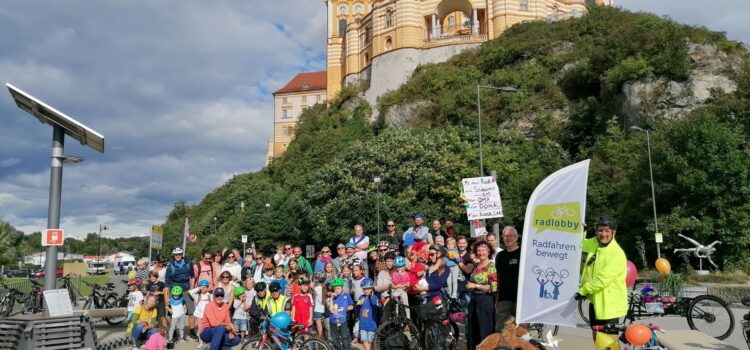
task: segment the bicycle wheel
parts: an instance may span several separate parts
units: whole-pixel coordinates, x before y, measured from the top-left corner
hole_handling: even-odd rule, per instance
[[[373,343],[373,349],[387,349],[387,340],[397,334],[404,334],[408,343],[406,348],[418,350],[423,348],[422,347],[419,340],[420,334],[417,328],[412,321],[408,320],[404,321],[396,319],[382,324],[377,329]]]
[[[5,317],[9,316],[12,310],[12,302],[11,298],[4,298],[0,303],[0,317]]]
[[[587,299],[583,299],[578,301],[578,311],[580,316],[584,323],[588,326],[590,326],[590,322],[588,318],[589,301]]]
[[[531,337],[539,340],[545,343],[546,339],[546,336],[549,331],[552,331],[552,336],[557,336],[559,329],[559,325],[548,325],[540,323],[534,323],[530,324],[528,330]]]
[[[116,308],[117,306],[117,298],[114,296],[110,295],[110,296],[106,298],[104,302],[103,309]],[[128,315],[124,315],[119,317],[115,317],[105,318],[105,320],[108,324],[112,325],[116,325],[120,324],[126,320]]]
[[[704,333],[721,340],[726,339],[732,333],[734,326],[734,318],[731,310],[726,302],[722,299],[716,296],[710,295],[702,295],[693,299],[688,309],[686,317],[690,328]]]
[[[273,348],[270,343],[271,343],[270,339],[267,339],[266,344],[265,342],[261,348],[261,342],[262,338],[260,334],[249,338],[249,339],[242,344],[241,350],[273,350]]]
[[[316,337],[310,337],[302,343],[299,349],[302,350],[333,350],[332,346],[326,342]]]

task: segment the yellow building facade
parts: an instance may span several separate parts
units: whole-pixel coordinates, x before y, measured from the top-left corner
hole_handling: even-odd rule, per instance
[[[404,48],[425,50],[445,46],[479,43],[496,38],[513,24],[533,20],[558,20],[585,14],[587,4],[611,5],[611,0],[327,0],[328,21],[327,46],[327,95],[330,100],[340,91],[345,81],[358,80],[376,57]]]
[[[294,134],[294,130],[299,120],[300,115],[307,109],[318,103],[325,103],[326,99],[326,71],[308,72],[298,74],[283,87],[273,93],[274,101],[274,112],[273,135],[268,141],[268,148],[265,163],[267,166],[273,158],[281,155],[285,151],[292,139]]]

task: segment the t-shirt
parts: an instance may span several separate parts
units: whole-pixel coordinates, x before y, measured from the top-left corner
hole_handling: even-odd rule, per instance
[[[246,305],[246,302],[243,302],[237,299],[236,298],[233,302],[234,310],[234,314],[232,315],[232,319],[235,320],[248,320],[248,315],[246,310],[245,312],[245,307],[250,305]]]
[[[317,285],[314,287],[315,297],[314,312],[319,313],[323,313],[325,312],[324,297],[323,286],[321,285]]]
[[[186,308],[185,306],[183,297],[176,298],[172,297],[169,298],[170,306],[172,309],[172,317],[174,317],[175,318],[186,314]]]
[[[383,290],[381,289],[386,288],[390,285],[392,285],[391,271],[387,270],[383,270],[378,273],[377,277],[376,286],[378,290],[382,290],[383,297],[384,296],[388,296],[388,294],[387,289]]]
[[[229,315],[229,309],[230,307],[228,303],[223,303],[220,305],[215,302],[210,302],[205,308],[203,316],[201,319],[199,334],[205,328],[218,326],[227,323],[232,323]]]
[[[361,286],[361,282],[365,279],[363,278],[358,279],[352,278],[351,281],[351,291],[355,300],[358,300],[360,296],[364,294],[363,289]]]
[[[139,291],[133,291],[135,292],[130,292],[128,295],[128,302],[127,311],[130,312],[134,312],[138,306],[140,306],[144,298],[143,292]]]
[[[219,276],[221,268],[219,264],[213,262],[207,265],[203,260],[194,266],[194,273],[197,277],[195,280],[196,287],[199,280],[207,280],[209,283],[209,290],[214,286],[214,279]]]
[[[293,317],[294,321],[303,325],[307,326],[308,322],[311,318],[310,309],[313,305],[313,300],[312,295],[308,294],[296,294],[292,299],[292,306],[295,310]]]
[[[162,282],[157,280],[157,282],[156,283],[149,281],[146,287],[146,291],[154,295],[153,293],[163,293],[163,289],[165,288],[165,284]],[[164,295],[162,294],[158,294],[160,295],[155,295],[157,299],[157,303],[159,303],[163,304],[164,302]]]
[[[392,284],[395,286],[396,285],[404,285],[411,286],[409,273],[405,271],[404,272],[403,274],[399,274],[398,272],[394,271],[391,275]]]
[[[193,315],[198,318],[202,318],[204,310],[206,306],[213,298],[212,294],[209,292],[204,293],[200,293],[200,288],[196,288],[188,292],[194,300],[195,305],[195,309]]]
[[[347,313],[348,307],[353,305],[353,302],[349,293],[343,293],[333,298],[333,308],[330,315],[329,322],[336,324],[343,324],[347,319]]]
[[[498,284],[498,291],[497,295],[498,301],[511,301],[516,302],[517,298],[517,293],[519,274],[520,248],[519,248],[511,252],[504,250],[498,253],[495,259],[495,264],[497,272]]]
[[[357,251],[353,254],[361,261],[367,261],[367,247],[369,247],[369,238],[365,235],[363,233],[363,235],[359,237],[353,236],[352,237],[349,242],[353,243],[358,246],[363,244],[366,246],[364,250],[360,251]]]
[[[164,350],[165,348],[164,346],[165,340],[163,336],[159,333],[157,332],[153,334],[152,334],[144,344],[144,350]]]
[[[148,323],[153,326],[156,325],[157,312],[157,308],[154,307],[151,311],[147,310],[145,306],[140,305],[135,308],[133,318],[131,319],[126,332],[130,334],[133,326],[137,323]]]
[[[459,273],[457,277],[457,292],[467,292],[466,286],[470,277],[471,272],[468,273],[462,270],[459,265]],[[459,258],[463,263],[464,265],[473,264],[473,263],[470,257],[471,253],[467,251],[464,255]]]
[[[360,305],[359,322],[359,329],[366,331],[376,331],[378,327],[377,321],[375,318],[375,309],[379,307],[379,301],[377,297],[373,294],[369,296],[363,295],[358,298],[358,305]]]

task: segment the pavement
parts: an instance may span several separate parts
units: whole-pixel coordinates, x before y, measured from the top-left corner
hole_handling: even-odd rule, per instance
[[[573,350],[594,349],[589,329],[579,317],[577,321],[577,327],[561,327],[558,334],[559,340],[559,350]],[[729,345],[723,348],[710,347],[710,349],[723,350],[742,350],[748,348],[742,334],[740,322],[749,309],[739,304],[732,304],[731,308],[735,319],[735,324],[733,332],[729,338],[723,341]],[[685,318],[674,316],[647,319],[642,319],[638,321],[645,324],[653,323],[666,332],[673,330],[690,330]],[[103,321],[94,323],[94,327],[100,343],[115,340],[124,336],[125,325],[111,326]],[[175,350],[196,350],[197,341],[190,340],[185,343],[175,343]],[[705,289],[697,288],[691,288],[685,293],[689,296],[705,293]],[[709,349],[698,345],[689,349]],[[113,276],[113,282],[119,282],[119,276]],[[352,349],[364,349],[360,346],[353,346]],[[241,349],[241,344],[233,348],[234,349]],[[119,349],[127,349],[131,347],[122,347]],[[669,350],[685,350],[683,349],[673,349]],[[463,346],[461,350],[466,350]]]

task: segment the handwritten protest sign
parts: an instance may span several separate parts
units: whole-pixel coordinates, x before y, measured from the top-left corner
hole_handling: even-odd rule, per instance
[[[466,178],[462,179],[463,197],[466,203],[465,206],[466,207],[468,220],[472,220],[503,217],[503,213],[499,189],[495,178],[489,177],[482,177]]]

